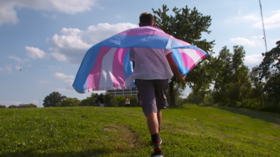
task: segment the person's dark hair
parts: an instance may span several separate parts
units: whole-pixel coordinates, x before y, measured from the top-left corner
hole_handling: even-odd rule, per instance
[[[139,18],[140,22],[140,25],[143,26],[153,26],[154,24],[154,17],[151,13],[145,12],[141,14]]]

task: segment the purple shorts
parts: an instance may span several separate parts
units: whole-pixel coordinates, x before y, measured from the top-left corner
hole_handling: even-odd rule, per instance
[[[162,109],[165,109],[167,105],[167,100],[166,95],[168,88],[168,79],[164,80],[143,80],[137,79],[136,78],[135,83],[140,94],[140,99],[142,102],[142,108],[145,115],[146,116],[151,113],[156,113]]]

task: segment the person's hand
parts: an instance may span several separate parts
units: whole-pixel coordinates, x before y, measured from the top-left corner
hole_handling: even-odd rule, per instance
[[[185,76],[181,74],[180,73],[179,80],[180,82],[184,82],[186,78],[186,74]]]

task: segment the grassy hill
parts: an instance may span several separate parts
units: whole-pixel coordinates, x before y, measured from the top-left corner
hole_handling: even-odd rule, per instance
[[[13,109],[0,109],[0,156],[11,156],[22,157],[40,156],[61,157],[67,156],[76,157],[91,157],[89,156],[99,157],[103,156],[108,157],[146,157],[150,155],[152,149],[145,118],[142,112],[141,108],[111,108],[89,107],[73,107],[71,108]],[[165,157],[209,156],[250,156],[254,157],[259,156],[280,156],[280,115],[276,114],[237,109],[229,108],[224,108],[200,107],[192,105],[187,105],[182,108],[167,109],[163,111],[163,124],[161,134],[163,141],[162,146]]]

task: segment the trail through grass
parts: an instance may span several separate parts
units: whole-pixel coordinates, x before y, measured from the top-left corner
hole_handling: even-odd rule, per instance
[[[103,157],[148,157],[152,151],[146,121],[141,108],[116,108],[84,107],[73,107],[71,108],[15,109],[0,109],[0,156],[9,156],[24,157],[39,156],[62,157],[66,156],[73,157]],[[161,136],[163,140],[162,147],[165,157],[210,156],[250,156],[254,157],[259,156],[269,156],[273,157],[280,156],[280,115],[276,114],[244,110],[239,109],[225,108],[200,107],[192,105],[186,105],[186,107],[163,110],[163,122],[161,132]]]

